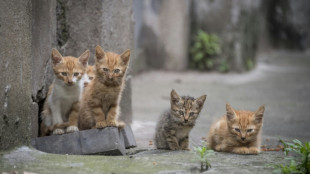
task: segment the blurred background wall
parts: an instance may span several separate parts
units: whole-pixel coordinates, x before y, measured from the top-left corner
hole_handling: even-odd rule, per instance
[[[306,0],[258,0],[254,1],[248,0],[235,0],[231,1],[221,0],[171,0],[167,1],[161,0],[134,0],[135,24],[135,42],[136,54],[135,71],[138,72],[154,69],[174,70],[199,69],[199,67],[190,66],[195,54],[191,53],[191,49],[195,43],[195,38],[200,29],[210,35],[215,35],[218,39],[220,50],[217,54],[209,56],[209,63],[211,68],[200,68],[203,70],[213,70],[225,72],[230,71],[242,72],[254,68],[256,60],[257,54],[273,49],[281,49],[306,50],[310,48],[309,39],[310,29],[309,24],[310,2]]]

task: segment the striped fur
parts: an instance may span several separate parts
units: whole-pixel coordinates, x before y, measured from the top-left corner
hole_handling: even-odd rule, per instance
[[[118,121],[119,111],[119,104],[121,96],[124,86],[124,79],[128,65],[129,61],[130,54],[130,50],[126,50],[123,54],[119,55],[115,53],[109,52],[104,52],[100,46],[96,46],[96,59],[95,70],[96,74],[94,79],[85,89],[81,102],[81,107],[79,117],[79,128],[82,130],[94,128],[104,128],[108,126],[119,127],[123,127],[125,123]]]
[[[180,97],[173,89],[171,92],[171,109],[163,113],[160,118],[156,126],[155,140],[155,144],[158,149],[183,150],[188,150],[189,142],[189,134],[192,129],[195,125],[195,122],[198,117],[206,98],[206,94],[196,99],[192,97],[188,96],[184,96]]]

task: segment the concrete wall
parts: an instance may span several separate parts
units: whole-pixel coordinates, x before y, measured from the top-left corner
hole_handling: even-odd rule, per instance
[[[135,65],[135,71],[142,71],[152,69],[181,70],[187,69],[188,51],[188,44],[190,17],[189,8],[190,10],[190,1],[184,0],[171,0],[167,1],[161,0],[134,0],[135,22],[136,20],[135,33],[135,42],[137,54]]]
[[[0,1],[1,10],[0,11],[0,36],[1,40],[0,45],[0,72],[1,70],[0,80],[0,150],[7,149],[23,144],[28,144],[31,136],[31,104],[32,106],[31,92],[32,46],[32,0],[26,0],[22,1],[16,0],[7,0],[5,1]]]
[[[220,39],[220,41],[222,52],[218,57],[219,61],[226,61],[230,66],[230,70],[235,71],[244,71],[248,68],[246,63],[249,61],[255,62],[258,39],[259,27],[259,17],[258,13],[260,8],[261,1],[237,0],[233,1],[219,0],[196,0],[192,2],[192,23],[191,38],[193,38],[199,29],[201,29],[209,33],[216,34]]]
[[[265,26],[264,30],[265,39],[271,46],[275,48],[305,50],[310,48],[310,22],[309,18],[310,14],[310,1],[306,0],[301,0],[297,1],[293,0],[271,0],[273,1],[266,0],[262,0],[262,15],[264,18]]]

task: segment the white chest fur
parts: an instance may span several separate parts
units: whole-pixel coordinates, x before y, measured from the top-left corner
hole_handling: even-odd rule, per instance
[[[89,84],[90,83],[89,76],[85,73],[82,77],[80,81],[77,83],[79,83],[80,91],[80,100],[81,98],[82,97],[85,85],[85,83]]]
[[[81,91],[80,87],[78,83],[73,84],[75,85],[69,86],[65,85],[62,81],[58,80],[55,80],[54,83],[53,90],[49,98],[48,99],[49,105],[51,109],[53,118],[53,124],[60,123],[61,123],[68,120],[68,112],[71,110],[72,104],[78,101]]]

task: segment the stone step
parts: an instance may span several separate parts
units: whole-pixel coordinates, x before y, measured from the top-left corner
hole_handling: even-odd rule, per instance
[[[62,154],[82,155],[91,154],[116,155],[125,155],[126,153],[125,149],[136,147],[136,142],[132,131],[130,126],[126,125],[124,129],[120,130],[114,127],[109,127],[102,129],[93,129],[75,132],[67,134],[59,135],[54,135],[43,137],[34,138],[31,143],[33,147],[41,151],[49,153]]]

